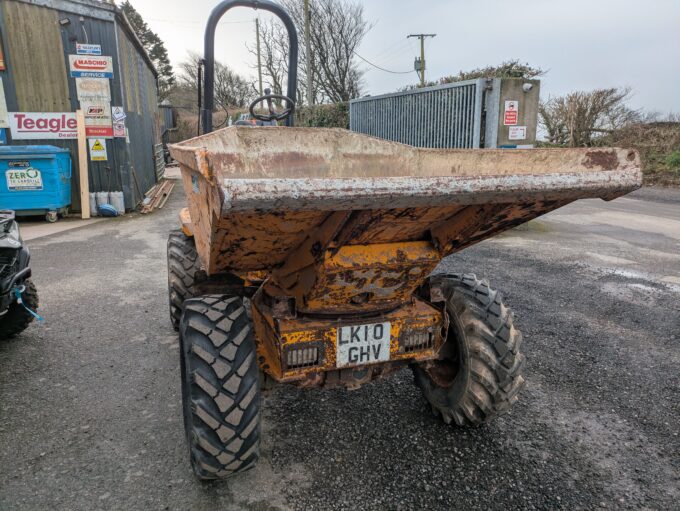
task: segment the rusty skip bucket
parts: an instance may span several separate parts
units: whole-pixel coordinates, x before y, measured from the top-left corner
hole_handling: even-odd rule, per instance
[[[198,252],[208,272],[268,270],[281,266],[298,246],[335,215],[334,236],[324,244],[334,243],[334,250],[345,246],[430,240],[442,257],[580,198],[614,199],[641,186],[640,158],[636,151],[611,148],[504,150],[473,149],[469,150],[420,149],[340,129],[256,127],[230,127],[170,146],[171,154],[180,164]]]

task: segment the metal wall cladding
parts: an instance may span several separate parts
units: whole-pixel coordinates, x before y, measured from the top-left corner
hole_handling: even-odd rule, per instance
[[[159,105],[160,122],[161,136],[164,142],[167,142],[167,135],[163,136],[166,131],[175,127],[175,114],[173,113],[173,109],[171,105],[163,103]]]
[[[461,82],[378,96],[355,99],[350,102],[350,130],[418,147],[435,148],[480,148],[481,138],[482,112],[484,88],[484,80],[471,80]]]
[[[118,25],[117,31],[119,54],[119,67],[114,68],[122,79],[123,105],[127,114],[126,123],[130,141],[128,146],[130,159],[129,164],[130,187],[138,187],[134,181],[136,176],[142,195],[156,183],[154,155],[154,145],[160,142],[159,116],[156,78],[126,32]],[[130,203],[126,194],[126,205]]]
[[[98,162],[89,161],[90,192],[123,190],[126,207],[131,208],[140,198],[132,173],[134,167],[142,194],[156,182],[153,155],[153,145],[159,137],[156,120],[158,116],[155,75],[137,47],[132,42],[132,36],[118,23],[113,6],[104,3],[102,7],[64,2],[79,12],[63,11],[15,0],[1,0],[0,5],[0,35],[3,45],[7,69],[0,72],[2,78],[9,111],[44,112],[69,112],[79,109],[75,79],[69,76],[68,54],[76,54],[76,43],[86,42],[101,45],[103,55],[112,56],[115,77],[110,82],[112,106],[124,106],[127,113],[126,125],[129,131],[129,145],[124,138],[106,139],[108,161]],[[73,162],[72,209],[80,210],[80,196],[77,140],[46,139],[40,144],[50,144],[70,149]],[[26,141],[9,141],[14,145],[24,145]],[[67,18],[69,23],[62,25],[58,22]]]

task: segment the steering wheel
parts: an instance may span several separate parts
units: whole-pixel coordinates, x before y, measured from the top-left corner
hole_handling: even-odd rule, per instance
[[[284,120],[294,112],[295,102],[286,96],[278,94],[271,94],[269,89],[265,89],[265,95],[257,98],[250,104],[249,111],[252,117],[259,120],[267,122]],[[272,102],[273,99],[283,100],[288,106],[280,112],[274,109]],[[254,111],[256,105],[266,101],[269,112],[269,114],[261,114]]]

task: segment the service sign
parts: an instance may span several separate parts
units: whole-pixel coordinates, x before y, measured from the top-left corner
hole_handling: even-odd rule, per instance
[[[74,77],[89,78],[113,78],[113,70],[112,57],[106,56],[69,55],[70,76]]]
[[[97,101],[110,102],[111,98],[109,79],[95,78],[75,78],[77,95],[79,101]]]
[[[49,112],[42,113],[28,112],[9,112],[8,117],[12,140],[65,139],[77,138],[77,125],[76,114],[73,112],[57,113]]]
[[[95,44],[88,44],[76,43],[76,51],[78,55],[91,55],[100,56],[102,53],[101,49],[101,45]]]
[[[98,137],[109,138],[113,137],[113,132],[111,114],[111,108],[109,103],[101,102],[91,102],[81,101],[81,108],[83,111],[85,119],[85,128],[87,137]]]
[[[10,192],[11,191],[43,190],[43,183],[40,171],[29,166],[28,167],[20,166],[13,166],[10,161],[10,167],[5,173],[7,188]]]

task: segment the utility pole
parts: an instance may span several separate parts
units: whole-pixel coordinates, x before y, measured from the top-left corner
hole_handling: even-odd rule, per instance
[[[408,34],[407,38],[415,37],[420,39],[421,54],[420,59],[416,58],[414,65],[415,70],[419,73],[422,87],[426,86],[425,85],[425,60],[424,41],[426,37],[435,37],[437,34]]]
[[[310,28],[311,22],[310,17],[309,0],[304,0],[305,33],[305,50],[306,56],[307,84],[307,90],[308,104],[309,106],[313,105],[314,99],[312,80],[313,73],[311,63],[310,34]]]
[[[260,41],[259,22],[259,18],[255,18],[256,29],[256,33],[257,63],[258,69],[259,91],[259,95],[262,96],[263,94],[262,75],[261,60]]]

